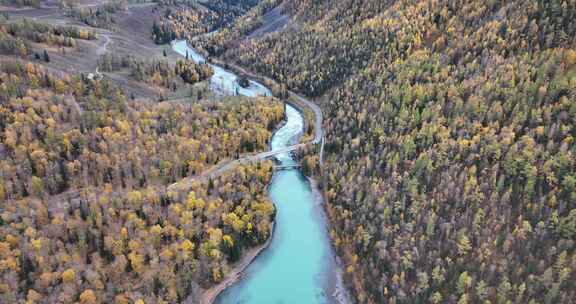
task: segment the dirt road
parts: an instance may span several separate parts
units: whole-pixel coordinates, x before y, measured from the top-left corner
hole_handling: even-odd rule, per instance
[[[95,53],[99,56],[100,56],[106,53],[107,51],[108,44],[112,41],[111,40],[108,34],[99,34],[103,37],[105,41],[103,45],[99,46]]]

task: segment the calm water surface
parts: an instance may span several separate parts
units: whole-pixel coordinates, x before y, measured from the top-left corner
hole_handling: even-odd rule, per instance
[[[320,204],[314,197],[311,187],[299,170],[277,170],[270,185],[269,193],[277,209],[275,229],[270,246],[248,267],[242,280],[224,291],[217,299],[217,304],[265,304],[292,303],[305,304],[328,303],[328,290],[337,268],[331,249]],[[289,146],[298,142],[304,128],[303,116],[292,106],[286,105],[286,124],[276,131],[272,139],[271,148],[276,149]],[[213,89],[230,93],[236,92],[247,96],[270,95],[270,91],[259,83],[254,82],[246,89],[238,89],[236,82],[237,76],[232,73],[214,65],[215,74],[211,80]],[[175,51],[197,62],[205,62],[205,58],[188,46],[186,41],[176,41],[171,45]],[[277,161],[282,165],[297,164],[289,153],[276,155]]]
[[[325,292],[328,273],[333,270],[333,262],[320,208],[314,197],[308,182],[297,169],[276,171],[270,186],[269,193],[277,208],[276,223],[271,245],[248,268],[245,276],[240,282],[226,290],[217,300],[218,304],[241,303],[327,303]],[[303,129],[303,119],[299,112],[291,106],[286,107],[287,124],[276,132],[272,140],[272,150],[291,145],[297,141]],[[277,157],[283,166],[296,163],[289,154],[282,154]]]

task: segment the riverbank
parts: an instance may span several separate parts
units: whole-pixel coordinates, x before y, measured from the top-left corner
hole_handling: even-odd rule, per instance
[[[251,265],[262,252],[269,247],[273,238],[274,234],[275,221],[272,221],[269,237],[264,244],[257,246],[246,251],[242,257],[238,262],[231,266],[231,270],[225,277],[223,281],[204,291],[200,300],[200,304],[213,304],[218,296],[227,288],[238,282],[242,278],[247,267]],[[272,132],[275,133],[284,126],[287,122],[285,117]],[[273,180],[270,180],[266,190],[268,192],[271,184]],[[271,141],[269,142],[269,150],[272,150]],[[193,302],[186,301],[189,304]]]
[[[276,171],[270,185],[275,185],[275,190],[268,191],[278,211],[275,223],[283,222],[284,224],[275,229],[264,246],[247,252],[240,262],[232,266],[232,269],[223,281],[203,293],[201,304],[211,304],[222,294],[218,301],[225,303],[237,301],[250,301],[256,303],[267,301],[287,301],[292,302],[307,299],[321,303],[334,303],[345,304],[349,302],[338,261],[334,253],[328,230],[328,221],[323,205],[323,196],[315,180],[307,180],[301,172],[296,170]],[[276,157],[281,164],[293,164],[298,162],[287,154],[304,144],[295,145],[305,130],[305,121],[314,123],[314,138],[305,140],[310,144],[323,143],[322,112],[317,105],[292,92],[288,92],[289,99],[286,103],[287,111],[286,116],[288,122],[292,118],[292,125],[287,124],[275,133],[273,139],[279,137],[276,147],[272,142],[270,150],[277,151],[293,147],[297,148],[276,153]],[[237,77],[234,73],[244,75],[257,81],[262,81],[263,77],[259,77],[233,65],[229,65],[213,59],[211,66],[231,75],[227,77],[213,77],[212,81],[215,87],[226,87],[225,82],[233,82]],[[182,55],[191,55],[196,62],[206,60],[184,41],[172,43],[174,50]],[[287,286],[292,286],[293,292],[289,294],[278,293]],[[233,68],[230,73],[214,63]],[[255,259],[269,247],[262,259]],[[271,157],[273,152],[267,152],[262,157]],[[306,247],[310,252],[298,250],[301,246]],[[300,226],[288,225],[295,220]],[[234,285],[243,278],[245,282]],[[299,123],[294,124],[296,116]],[[319,246],[315,251],[313,246]],[[263,82],[269,84],[270,80]]]
[[[283,98],[286,101],[305,113],[307,108],[314,116],[313,121],[309,122],[314,128],[314,142],[316,143],[320,142],[324,134],[322,128],[323,116],[322,111],[319,106],[315,103],[288,89],[288,96]],[[234,63],[225,62],[218,58],[210,57],[210,61],[214,64],[222,66],[226,66],[226,68],[234,73],[263,84],[271,86],[277,86],[279,85],[277,81],[269,77],[261,75],[258,75],[244,67],[238,65]]]
[[[264,250],[268,248],[272,240],[275,222],[271,222],[271,232],[267,241],[263,244],[247,250],[239,261],[232,266],[231,270],[220,283],[217,284],[208,289],[203,292],[199,304],[210,304],[214,303],[217,297],[227,288],[238,282],[243,276],[246,269]],[[187,299],[184,303],[195,303]]]
[[[203,292],[200,300],[200,304],[213,304],[221,293],[231,286],[238,282],[246,275],[245,271],[264,251],[264,250],[269,248],[275,236],[275,220],[271,224],[270,234],[269,237],[264,244],[245,251],[240,261],[231,266],[231,271],[225,276],[224,280],[208,289]],[[285,113],[285,117],[283,121],[280,122],[273,132],[275,134],[288,125],[288,114]],[[270,188],[273,184],[278,172],[276,170],[266,189],[268,197],[270,195]],[[269,150],[273,152],[272,139],[269,144]],[[276,210],[278,210],[278,205],[274,202]],[[185,303],[191,303],[193,302],[187,301]]]
[[[320,191],[318,181],[312,177],[306,177],[310,185],[314,199],[314,203],[320,216],[325,228],[325,232],[332,248],[332,254],[330,258],[332,258],[338,267],[331,269],[327,269],[328,275],[325,287],[328,293],[327,297],[332,300],[328,303],[348,304],[351,303],[349,295],[343,281],[343,266],[341,261],[335,253],[335,249],[329,234],[329,227],[330,227],[325,208],[325,202],[323,192]]]

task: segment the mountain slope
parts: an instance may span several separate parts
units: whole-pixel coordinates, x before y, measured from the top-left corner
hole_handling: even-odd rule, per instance
[[[347,278],[359,303],[407,302],[460,303],[489,301],[493,303],[570,303],[575,297],[576,256],[574,252],[576,236],[576,144],[576,22],[576,1],[313,1],[284,1],[288,11],[299,24],[289,30],[246,42],[225,52],[224,57],[255,68],[309,95],[319,96],[326,118],[325,126],[327,130],[325,181],[334,242],[348,269]]]

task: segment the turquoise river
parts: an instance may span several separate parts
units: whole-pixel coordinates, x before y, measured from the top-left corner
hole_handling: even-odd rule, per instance
[[[332,303],[348,303],[341,281],[339,269],[333,254],[326,228],[326,221],[321,204],[321,196],[312,188],[310,183],[298,169],[277,170],[269,186],[269,194],[277,209],[274,231],[270,245],[246,269],[241,280],[221,293],[215,301],[219,304],[260,304],[297,303],[301,304]],[[300,112],[290,105],[286,105],[285,124],[274,133],[271,144],[272,150],[290,146],[299,141],[304,128],[304,119]],[[229,94],[239,93],[246,96],[270,95],[269,90],[258,83],[254,82],[245,90],[239,90],[236,83],[236,76],[231,72],[215,66],[216,75],[211,80],[213,89],[221,91],[228,88]],[[177,41],[172,44],[173,49],[180,54],[188,57],[197,62],[205,62],[204,58],[193,49],[184,41]],[[278,165],[289,165],[297,163],[289,153],[276,155]]]

